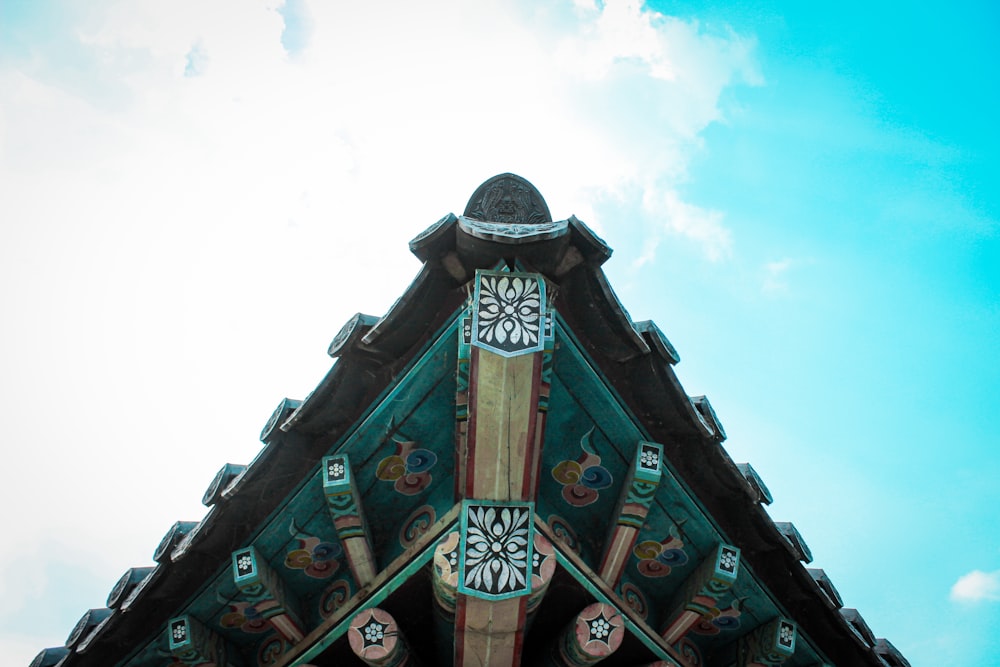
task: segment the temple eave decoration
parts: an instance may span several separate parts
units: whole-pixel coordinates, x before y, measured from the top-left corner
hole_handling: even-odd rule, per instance
[[[208,511],[201,521],[174,523],[154,552],[154,565],[128,568],[102,605],[85,613],[62,646],[41,650],[31,667],[140,667],[151,665],[313,666],[338,665],[646,665],[870,665],[909,666],[891,642],[876,637],[855,609],[847,609],[824,571],[805,568],[814,556],[793,524],[772,521],[764,508],[772,496],[750,464],[732,462],[723,445],[725,430],[707,398],[686,395],[673,369],[681,357],[656,323],[631,320],[601,269],[612,249],[575,216],[554,221],[541,194],[524,178],[503,173],[480,185],[461,215],[447,214],[411,241],[410,249],[423,264],[415,280],[382,318],[358,313],[336,335],[327,351],[336,361],[308,398],[281,400],[261,431],[262,450],[250,465],[224,464],[203,495]]]

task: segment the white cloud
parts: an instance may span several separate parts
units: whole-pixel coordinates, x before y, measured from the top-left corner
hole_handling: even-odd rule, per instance
[[[985,572],[978,570],[974,570],[961,576],[951,588],[950,596],[953,601],[963,602],[1000,601],[1000,570],[989,572]]]
[[[644,201],[644,208],[650,216],[658,220],[661,227],[666,233],[686,238],[699,246],[710,261],[718,261],[729,258],[732,252],[732,236],[730,230],[723,225],[723,212],[705,209],[682,201],[674,190],[669,190],[659,193],[647,189]],[[653,260],[656,242],[647,240],[643,253],[638,262],[643,263]]]
[[[0,62],[0,304],[6,319],[0,338],[0,403],[12,451],[0,475],[0,503],[25,509],[8,517],[0,563],[12,563],[25,545],[52,539],[79,554],[111,585],[127,567],[147,564],[155,544],[174,520],[201,518],[200,495],[222,462],[250,460],[257,450],[256,434],[281,396],[304,397],[329,366],[323,350],[340,325],[358,309],[380,315],[417,272],[406,242],[451,209],[459,213],[477,185],[494,174],[513,170],[537,184],[557,218],[576,213],[601,232],[594,202],[614,202],[616,235],[639,234],[652,219],[663,233],[687,237],[714,260],[730,255],[733,241],[721,214],[683,202],[676,190],[704,127],[721,119],[720,94],[736,81],[757,81],[752,42],[737,35],[706,35],[697,24],[655,14],[637,2],[443,2],[336,3],[302,0],[294,8],[302,29],[292,50],[277,0],[215,2],[105,1],[73,4],[75,23],[58,38],[40,40],[28,58]],[[0,589],[25,601],[13,568],[0,568]],[[64,638],[78,614],[101,600],[86,600],[50,641]],[[33,654],[9,659],[28,663]]]
[[[764,266],[764,272],[765,274],[761,289],[764,294],[773,295],[788,293],[788,285],[785,279],[785,275],[795,262],[789,258],[768,262]]]

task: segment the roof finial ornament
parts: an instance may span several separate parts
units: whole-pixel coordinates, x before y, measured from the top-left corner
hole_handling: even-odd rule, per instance
[[[543,224],[553,222],[548,207],[538,190],[524,178],[511,173],[505,173],[490,178],[478,187],[470,199],[465,209],[464,216],[481,221],[514,224]]]

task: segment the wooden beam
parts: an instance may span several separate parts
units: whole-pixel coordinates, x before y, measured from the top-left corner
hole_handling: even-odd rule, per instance
[[[534,615],[542,601],[555,572],[557,561],[554,547],[548,539],[539,532],[535,532],[533,540],[533,550],[531,558],[531,591],[528,597],[526,608],[527,622],[529,626]]]
[[[259,554],[252,545],[232,552],[232,566],[235,583],[243,598],[252,604],[283,638],[294,645],[303,639],[305,632],[297,604],[281,578]]]
[[[527,618],[528,597],[531,592],[534,554],[534,539],[533,504],[492,501],[467,500],[463,502],[460,529],[455,627],[455,664],[470,667],[512,667],[520,664]]]
[[[539,274],[480,270],[476,272],[469,339],[468,421],[464,445],[459,443],[458,471],[463,484],[459,491],[460,497],[484,500],[529,501],[535,497],[548,391],[543,392],[544,351],[552,346],[550,315],[547,311],[545,279]]]
[[[621,644],[625,633],[624,620],[616,608],[609,604],[597,602],[586,607],[573,619],[556,640],[548,655],[549,664],[560,667],[582,667],[595,664],[606,658],[617,650]]]
[[[223,638],[191,616],[186,615],[170,619],[167,627],[169,652],[179,662],[186,665],[195,665],[210,664],[219,667],[231,667],[230,656],[234,656],[235,660],[240,660]]]
[[[334,527],[342,544],[349,567],[358,586],[365,586],[373,580],[377,572],[377,567],[359,493],[356,487],[349,460],[346,454],[323,457],[322,480],[323,488]]]
[[[740,638],[738,644],[738,652],[737,667],[768,667],[781,664],[794,654],[797,632],[796,625],[790,620],[779,617],[757,627]]]
[[[432,589],[436,606],[439,616],[450,623],[454,622],[458,593],[457,589],[459,572],[458,566],[460,535],[459,531],[455,530],[447,534],[436,546],[433,561]]]
[[[600,578],[614,588],[619,582],[639,533],[644,523],[661,478],[662,446],[656,443],[640,441],[636,450],[633,462],[621,493],[615,513],[616,518],[610,529],[605,545],[605,549],[598,570]]]
[[[508,667],[520,665],[524,639],[527,597],[511,598],[495,601],[460,594],[456,607],[455,636],[455,667]]]
[[[315,627],[310,632],[301,643],[292,647],[276,661],[273,667],[302,667],[306,661],[316,662],[329,647],[344,636],[340,628],[347,625],[352,617],[367,607],[380,604],[415,574],[432,562],[435,544],[454,527],[462,505],[455,505],[440,517],[428,531],[422,534],[400,554],[383,568],[365,589],[359,590]]]
[[[466,455],[462,466],[466,482],[463,496],[467,498],[497,500],[533,500],[536,490],[540,450],[537,446],[540,435],[536,433],[541,367],[541,352],[509,358],[474,347],[471,351],[469,400],[469,419]]]
[[[668,620],[661,634],[666,642],[672,645],[682,638],[697,621],[716,607],[721,596],[728,591],[737,579],[739,568],[740,551],[735,547],[720,543],[688,577],[668,608],[672,610],[665,616]]]
[[[460,323],[458,329],[458,347],[456,377],[456,414],[454,496],[456,500],[461,499],[466,494],[468,445],[470,369],[472,329],[472,318],[471,311],[467,310],[460,318]]]
[[[365,663],[374,667],[399,667],[416,664],[408,647],[403,634],[394,618],[387,612],[377,607],[373,607],[357,613],[351,621],[347,632],[349,643],[353,652]]]

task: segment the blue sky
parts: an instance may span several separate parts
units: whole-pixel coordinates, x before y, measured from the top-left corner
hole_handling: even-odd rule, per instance
[[[0,347],[2,407],[10,462],[0,474],[0,501],[14,508],[0,552],[0,646],[13,664],[27,664],[40,648],[61,643],[84,610],[100,605],[124,569],[149,563],[156,543],[174,520],[201,518],[200,495],[223,462],[247,462],[258,449],[256,434],[282,396],[302,398],[324,374],[328,341],[354,312],[382,313],[418,270],[406,242],[449,210],[460,212],[476,185],[498,172],[513,171],[536,183],[556,218],[578,214],[616,249],[605,270],[634,319],[655,319],[682,354],[677,371],[689,394],[707,394],[729,433],[728,452],[758,469],[776,498],[770,515],[794,522],[846,600],[915,664],[1000,665],[1000,354],[1000,212],[998,152],[1000,10],[988,3],[881,3],[571,2],[393,3],[349,8],[306,0],[238,2],[6,2],[0,5],[0,307],[7,316]]]

